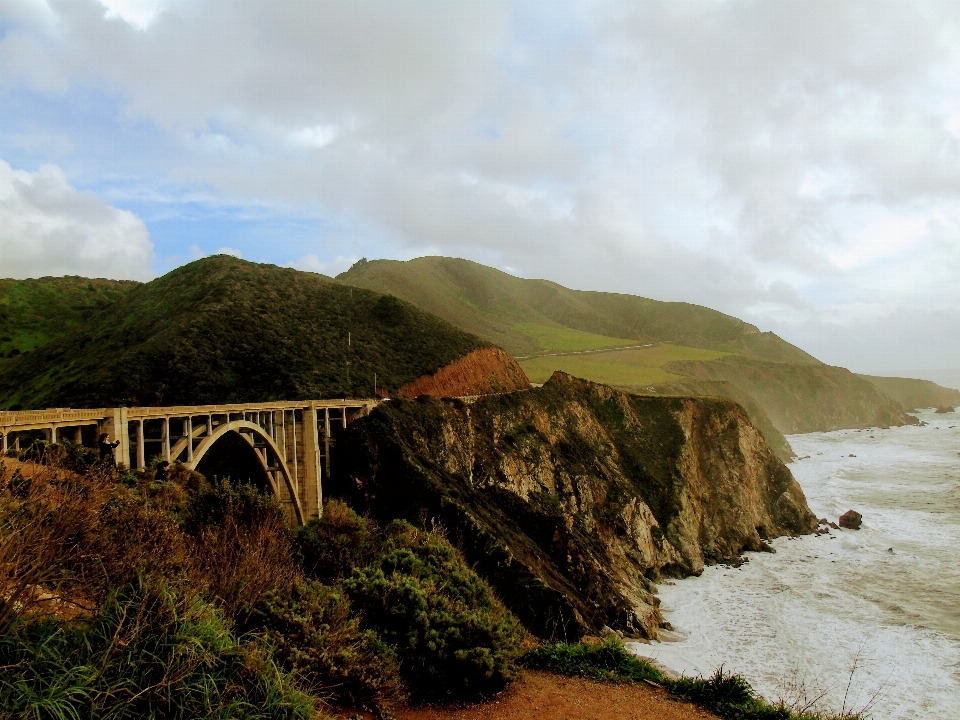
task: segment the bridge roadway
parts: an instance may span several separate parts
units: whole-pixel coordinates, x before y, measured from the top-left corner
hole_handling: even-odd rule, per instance
[[[197,469],[203,459],[219,440],[232,433],[247,441],[252,450],[251,455],[269,486],[283,505],[291,522],[301,524],[320,515],[322,504],[321,476],[330,474],[332,427],[338,423],[343,429],[355,418],[369,413],[380,401],[373,399],[292,401],[194,406],[77,409],[61,408],[44,410],[0,411],[0,429],[3,454],[21,447],[21,440],[34,438],[39,430],[51,444],[66,440],[78,444],[83,443],[85,433],[91,446],[102,432],[119,441],[115,456],[119,465],[144,469],[149,461],[158,458],[181,462],[191,469]]]

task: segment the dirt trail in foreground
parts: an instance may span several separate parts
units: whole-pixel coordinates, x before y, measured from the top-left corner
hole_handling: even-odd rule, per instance
[[[406,709],[396,712],[397,720],[529,720],[533,718],[543,718],[553,720],[719,720],[717,716],[694,705],[677,700],[664,691],[652,687],[606,683],[539,672],[527,671],[520,680],[512,685],[492,702],[454,707],[443,706]]]

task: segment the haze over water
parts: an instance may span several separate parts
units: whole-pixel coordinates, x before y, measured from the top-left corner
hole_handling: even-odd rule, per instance
[[[742,568],[708,567],[702,576],[659,586],[665,615],[681,640],[630,647],[685,675],[710,674],[719,666],[745,676],[759,693],[771,700],[823,697],[817,707],[826,710],[860,710],[872,701],[869,715],[877,720],[960,718],[960,414],[936,415],[931,409],[917,414],[928,426],[796,435],[788,438],[799,459],[790,465],[815,515],[835,520],[850,507],[864,514],[861,531],[835,530],[829,535],[774,540],[777,554],[751,553]]]

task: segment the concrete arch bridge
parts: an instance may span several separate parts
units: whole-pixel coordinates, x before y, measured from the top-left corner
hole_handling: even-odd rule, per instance
[[[282,503],[291,522],[299,524],[320,516],[322,505],[322,477],[330,473],[332,439],[336,428],[344,428],[355,418],[369,413],[380,401],[372,399],[350,399],[192,406],[0,411],[0,431],[3,452],[19,448],[24,441],[41,433],[49,443],[65,440],[94,447],[101,432],[120,442],[115,454],[119,465],[143,469],[155,458],[181,462],[200,472],[248,478],[273,492]]]

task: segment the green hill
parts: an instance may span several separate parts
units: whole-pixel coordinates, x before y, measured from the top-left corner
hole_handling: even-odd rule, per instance
[[[345,285],[320,275],[247,262],[225,255],[195,261],[151,282],[131,288],[57,338],[0,366],[0,408],[81,407],[192,404],[373,395],[374,372],[380,388],[392,389],[439,368],[489,343],[394,297]]]
[[[6,360],[42,346],[85,322],[141,283],[77,277],[46,277],[38,279],[17,280],[0,279],[0,367]]]
[[[922,408],[952,406],[960,406],[960,390],[941,386],[931,381],[906,378],[859,375],[871,383],[883,392],[897,401],[907,411]]]
[[[487,339],[519,357],[560,350],[571,351],[666,341],[694,348],[737,353],[769,360],[817,364],[818,360],[770,333],[760,333],[754,326],[714,310],[687,303],[657,301],[630,295],[572,290],[549,281],[518,278],[468,260],[439,257],[425,257],[405,262],[384,260],[361,261],[336,278],[343,283],[396,295],[466,330]]]
[[[521,279],[467,260],[429,256],[409,261],[361,261],[336,278],[342,282],[395,295],[513,352],[532,382],[541,383],[556,370],[637,393],[723,395],[742,404],[782,458],[791,454],[783,434],[865,426],[901,424],[912,421],[885,391],[842,368],[828,366],[772,333],[761,333],[756,327],[723,313],[689,303],[663,302],[630,295],[572,290],[545,280]]]

